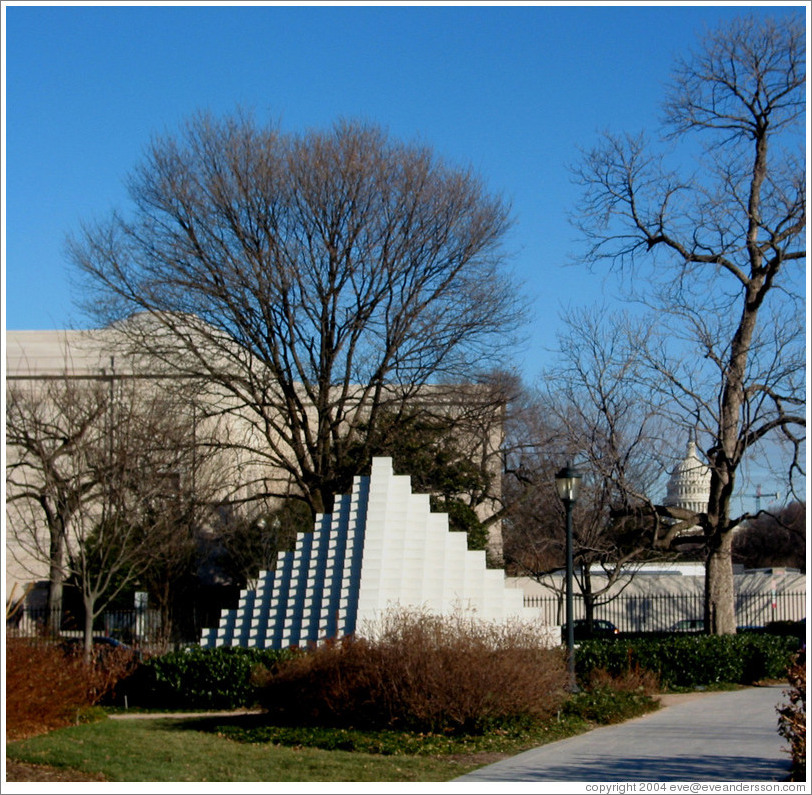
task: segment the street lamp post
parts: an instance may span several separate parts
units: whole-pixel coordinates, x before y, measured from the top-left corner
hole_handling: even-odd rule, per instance
[[[569,464],[565,468],[556,473],[555,480],[558,494],[564,505],[566,516],[566,614],[569,685],[572,691],[577,690],[575,676],[574,639],[573,608],[573,546],[572,509],[577,499],[582,475]]]

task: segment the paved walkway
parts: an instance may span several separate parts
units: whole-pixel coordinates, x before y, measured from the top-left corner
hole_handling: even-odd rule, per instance
[[[777,733],[777,705],[785,702],[782,685],[706,694],[696,698],[677,699],[655,712],[616,726],[601,727],[585,734],[539,747],[474,771],[455,780],[462,782],[535,781],[558,782],[710,782],[714,781],[745,782],[786,781],[790,770],[789,744]]]
[[[260,709],[236,709],[232,710],[222,710],[187,712],[148,712],[128,711],[109,714],[107,718],[117,720],[144,719],[180,719],[214,717],[229,717],[245,715],[261,714],[264,710]]]

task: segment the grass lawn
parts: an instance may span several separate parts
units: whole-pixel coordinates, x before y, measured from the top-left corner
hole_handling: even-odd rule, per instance
[[[221,716],[216,727],[210,718],[102,720],[68,728],[8,744],[6,754],[8,760],[79,770],[90,774],[101,774],[109,781],[140,781],[215,782],[230,781],[331,782],[434,782],[447,781],[504,756],[585,730],[589,725],[583,721],[570,720],[545,730],[508,736],[492,735],[483,739],[451,741],[427,738],[422,749],[410,739],[407,753],[373,753],[275,744],[271,742],[240,742],[226,737],[230,732],[241,733],[240,719],[225,720]],[[369,737],[357,739],[356,747],[370,741]]]
[[[639,693],[602,690],[573,694],[559,712],[542,725],[494,730],[478,735],[421,734],[396,730],[366,731],[320,727],[286,727],[269,725],[265,714],[236,714],[209,716],[134,716],[114,719],[97,707],[88,714],[91,721],[6,744],[7,761],[55,768],[72,777],[77,770],[79,777],[64,780],[96,780],[102,776],[110,782],[160,781],[165,782],[446,782],[477,768],[522,751],[584,732],[598,724],[616,723],[658,708],[659,701]]]

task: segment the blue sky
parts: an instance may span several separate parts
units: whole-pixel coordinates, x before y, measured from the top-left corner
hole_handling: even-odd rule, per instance
[[[567,217],[576,197],[567,168],[602,130],[655,130],[662,91],[675,57],[694,47],[703,30],[740,14],[804,14],[804,3],[664,5],[376,5],[188,4],[175,5],[4,5],[5,70],[4,236],[5,322],[8,329],[81,327],[88,322],[75,311],[63,240],[84,219],[103,217],[115,206],[126,210],[125,178],[153,134],[172,129],[198,109],[227,114],[240,105],[276,119],[289,131],[328,126],[339,117],[361,118],[384,125],[395,137],[426,142],[455,164],[474,167],[491,189],[510,199],[517,222],[507,246],[516,253],[511,263],[534,303],[527,347],[516,359],[530,383],[552,359],[559,308],[612,296],[615,285],[564,264],[576,249]]]

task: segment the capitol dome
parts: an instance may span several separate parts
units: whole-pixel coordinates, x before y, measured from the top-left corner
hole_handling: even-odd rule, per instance
[[[707,507],[710,494],[710,467],[697,456],[695,441],[691,440],[688,444],[685,457],[674,469],[667,485],[667,494],[664,502],[665,506],[676,507],[700,513],[707,511]]]

